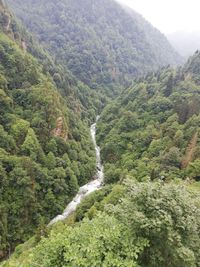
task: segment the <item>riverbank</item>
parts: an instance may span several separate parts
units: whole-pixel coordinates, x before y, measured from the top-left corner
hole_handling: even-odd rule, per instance
[[[95,123],[91,125],[90,130],[92,140],[94,145],[96,156],[96,173],[95,177],[96,179],[91,181],[85,185],[81,187],[80,187],[79,191],[75,197],[73,199],[67,206],[63,213],[58,215],[50,221],[49,226],[50,226],[56,223],[56,222],[65,220],[67,217],[75,211],[77,207],[86,196],[95,191],[100,189],[102,186],[104,177],[103,166],[101,163],[100,146],[99,148],[96,142],[96,125],[99,118],[98,116],[97,119]]]

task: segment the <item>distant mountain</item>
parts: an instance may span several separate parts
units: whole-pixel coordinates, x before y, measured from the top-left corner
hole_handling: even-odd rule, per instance
[[[196,50],[200,49],[200,32],[187,32],[179,31],[181,32],[177,32],[169,34],[167,36],[168,39],[176,50],[184,57],[188,57],[192,55]]]
[[[128,80],[164,65],[171,64],[173,65],[181,62],[180,56],[176,53],[167,40],[159,31],[154,28],[138,14],[132,11],[124,9],[121,5],[112,0],[62,0],[58,1],[50,0],[9,0],[8,2],[17,16],[22,20],[31,32],[35,33],[40,41],[54,57],[56,62],[65,66],[70,69],[77,78],[92,88],[98,88],[107,92],[108,95],[112,95],[114,91],[119,90],[120,85],[125,85]]]

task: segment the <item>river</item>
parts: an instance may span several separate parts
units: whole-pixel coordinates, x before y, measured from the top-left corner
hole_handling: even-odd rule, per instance
[[[55,223],[59,221],[65,220],[68,216],[76,210],[77,206],[86,196],[95,191],[100,189],[102,187],[104,176],[103,165],[101,164],[100,149],[97,144],[96,141],[96,124],[99,117],[97,117],[97,119],[95,123],[91,125],[90,130],[92,140],[94,144],[96,156],[96,179],[91,181],[80,188],[79,191],[72,201],[69,203],[62,214],[58,215],[53,219],[51,221],[48,225],[52,225]]]

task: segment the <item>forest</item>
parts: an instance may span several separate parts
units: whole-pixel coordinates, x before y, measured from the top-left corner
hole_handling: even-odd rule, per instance
[[[132,11],[130,14],[113,0],[102,0],[98,1],[88,0],[63,0],[56,2],[53,0],[25,0],[8,0],[14,12],[20,17],[29,30],[35,34],[47,50],[56,57],[56,64],[60,64],[66,67],[80,80],[86,84],[91,88],[102,92],[111,97],[119,92],[122,88],[127,86],[134,76],[142,74],[167,64],[175,65],[182,63],[182,58],[177,54],[163,35],[140,16]]]
[[[200,267],[200,138],[200,54],[198,50],[183,65],[183,60],[171,46],[165,37],[140,15],[112,0],[64,0],[58,1],[10,0],[6,3],[0,0],[0,267],[7,267],[160,267]],[[95,156],[95,148],[91,136],[90,127],[95,121],[98,115],[96,140],[101,152],[101,160],[104,167],[104,182],[98,190],[86,196],[77,207],[66,219],[49,226],[49,221],[62,212],[79,191],[80,187],[95,179],[98,169]]]
[[[122,93],[119,97],[105,108],[99,121],[98,134],[98,141],[101,147],[101,154],[105,164],[106,182],[113,183],[121,180],[121,174],[134,176],[139,181],[144,181],[158,179],[162,177],[166,180],[193,178],[199,180],[199,157],[200,148],[199,140],[200,106],[200,92],[199,73],[200,53],[197,51],[182,68],[174,69],[167,67],[155,73],[149,73],[146,77],[135,80],[133,85]]]
[[[82,122],[79,116],[69,109],[66,102],[59,92],[51,76],[43,71],[43,66],[24,49],[19,35],[16,42],[9,37],[14,36],[14,32],[7,33],[6,26],[8,21],[12,19],[1,7],[1,27],[2,31],[0,35],[0,101],[1,105],[0,116],[0,157],[1,181],[0,196],[1,200],[0,247],[0,257],[4,257],[8,250],[12,251],[15,245],[24,241],[33,234],[39,225],[46,223],[69,202],[77,191],[79,186],[88,181],[95,174],[95,155],[86,122]]]

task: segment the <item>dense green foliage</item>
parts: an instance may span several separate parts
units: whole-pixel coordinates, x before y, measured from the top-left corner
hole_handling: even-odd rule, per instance
[[[146,77],[135,82],[132,87],[125,90],[117,99],[107,106],[103,112],[98,125],[98,140],[102,150],[102,156],[105,163],[106,182],[111,183],[118,182],[121,178],[122,174],[132,175],[141,181],[160,178],[165,179],[184,178],[189,177],[199,179],[199,165],[200,149],[199,136],[200,114],[200,88],[198,79],[199,75],[198,62],[200,58],[199,51],[189,61],[184,68],[175,70],[166,68],[156,73],[150,74]]]
[[[160,183],[138,183],[135,181],[126,181],[124,187],[125,195],[117,205],[113,205],[105,206],[104,211],[100,212],[91,220],[85,219],[80,223],[70,226],[59,224],[53,229],[48,237],[42,239],[40,243],[34,248],[29,248],[28,255],[26,250],[22,247],[18,249],[10,261],[5,263],[4,267],[24,267],[28,266],[55,267],[73,266],[86,267],[94,266],[117,267],[161,267],[199,267],[200,255],[199,249],[200,243],[200,217],[199,196],[189,192],[184,186],[169,184],[163,185]]]
[[[122,8],[116,1],[110,0],[62,0],[57,2],[53,0],[49,1],[45,0],[8,0],[14,12],[19,16],[28,28],[28,29],[36,34],[40,41],[56,58],[56,63],[64,66],[71,70],[74,75],[80,80],[94,89],[104,90],[106,94],[111,96],[114,91],[119,91],[120,85],[125,85],[127,80],[131,79],[135,76],[157,68],[161,65],[180,63],[180,58],[172,48],[165,37],[157,30],[155,29],[138,14]]]
[[[39,64],[37,60],[29,54],[23,46],[19,36],[15,42],[11,25],[12,19],[9,12],[0,5],[0,88],[0,194],[0,258],[4,257],[8,252],[13,250],[15,245],[26,240],[35,233],[35,229],[42,223],[47,222],[54,216],[61,212],[77,191],[79,186],[87,182],[95,174],[95,157],[88,127],[80,121],[80,118],[67,108],[67,102],[61,97],[51,76],[45,72],[43,66]]]
[[[87,196],[79,205],[75,213],[71,214],[66,221],[47,228],[45,225],[64,208],[77,192],[80,186],[93,177],[95,172],[95,154],[88,127],[105,104],[108,96],[112,96],[123,87],[127,86],[131,78],[156,69],[161,65],[169,63],[177,63],[179,58],[162,35],[140,16],[134,12],[122,7],[112,0],[64,0],[58,1],[36,0],[9,0],[17,14],[31,31],[39,38],[40,46],[35,40],[2,4],[0,0],[0,259],[4,258],[16,248],[10,260],[0,265],[6,267],[68,267],[106,266],[110,267],[200,267],[200,200],[198,194],[199,190],[196,184],[191,186],[177,178],[191,178],[200,179],[200,147],[199,140],[200,106],[200,53],[197,51],[184,67],[176,70],[167,67],[138,79],[105,108],[98,123],[98,141],[105,166],[105,187]],[[26,240],[25,244],[16,246]]]
[[[80,81],[80,79],[76,79],[64,64],[60,64],[56,61],[56,57],[51,56],[43,46],[37,42],[35,38],[28,32],[21,22],[14,17],[8,10],[5,6],[1,6],[0,21],[0,30],[5,32],[11,38],[16,41],[23,50],[27,51],[38,60],[42,68],[44,74],[47,74],[51,76],[57,88],[62,95],[64,97],[69,108],[75,112],[82,119],[90,123],[94,121],[97,113],[98,115],[106,102],[106,97],[96,91],[91,89],[85,84]]]

